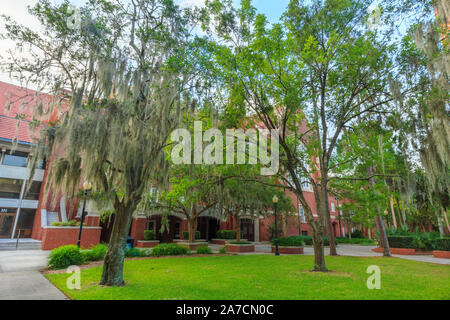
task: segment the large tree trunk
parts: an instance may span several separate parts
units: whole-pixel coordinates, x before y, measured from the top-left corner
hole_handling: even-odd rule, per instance
[[[324,246],[323,239],[324,235],[322,227],[318,227],[315,231],[313,227],[312,234],[312,238],[314,249],[314,266],[312,271],[317,272],[328,272],[328,269],[326,268],[325,259]]]
[[[376,206],[376,225],[380,235],[380,239],[381,245],[383,248],[383,255],[386,256],[390,257],[391,255],[389,245],[385,228],[383,220],[380,213],[380,209],[378,203]],[[375,181],[373,175],[374,171],[374,167],[369,167],[368,174],[370,178],[370,183],[373,187],[375,185]]]
[[[130,228],[133,214],[136,207],[133,203],[126,206],[121,204],[115,204],[115,218],[108,248],[104,261],[103,270],[100,284],[108,286],[124,286],[123,273],[124,262],[126,247],[126,243]]]
[[[393,195],[391,195],[390,200],[391,212],[392,214],[394,227],[397,229],[397,224],[395,212],[394,207],[393,201],[394,203]]]
[[[444,217],[444,221],[445,220],[448,232],[450,233],[450,225],[448,220],[447,213],[444,207],[442,207],[442,213]]]
[[[396,204],[397,210],[399,214],[399,221],[402,226],[406,225],[405,224],[405,222],[403,220],[402,215],[402,211],[400,205],[400,198],[396,198]]]
[[[195,217],[193,218],[189,218],[188,220],[188,224],[189,240],[187,240],[191,243],[195,242],[195,236],[197,229],[197,218]]]
[[[401,213],[403,221],[403,225],[407,226],[407,222],[405,208],[405,204],[402,202],[400,202],[401,208]]]
[[[329,207],[328,198],[328,193],[326,185],[325,185],[321,187],[320,200],[321,201],[320,205],[320,209],[322,213],[319,216],[325,217],[325,223],[326,229],[329,239],[330,254],[331,256],[335,256],[339,255],[337,253],[333,228],[331,218]],[[323,176],[326,173],[322,173]]]
[[[380,213],[379,212],[380,210],[378,206],[377,207],[376,220],[376,224],[380,235],[380,239],[381,245],[383,248],[383,255],[386,256],[390,257],[391,256],[389,244],[386,233],[383,220]]]
[[[442,220],[440,213],[440,209],[436,209],[435,212],[436,212],[436,216],[439,230],[440,236],[443,237],[445,236],[444,228]]]

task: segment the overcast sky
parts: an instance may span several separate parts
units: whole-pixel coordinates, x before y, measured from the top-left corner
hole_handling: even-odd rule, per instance
[[[0,13],[9,16],[15,20],[35,30],[39,30],[40,26],[39,22],[27,12],[27,6],[33,6],[38,0],[1,0]],[[253,0],[253,5],[257,8],[260,13],[265,13],[269,20],[273,22],[277,21],[289,3],[289,0]],[[10,50],[14,48],[14,44],[10,41],[6,40],[0,40],[0,60],[8,56]],[[204,0],[174,0],[182,6],[199,6],[203,5]],[[0,71],[0,81],[15,83],[6,73]],[[82,5],[86,0],[70,0],[75,5]],[[239,5],[240,0],[233,0],[235,6]],[[52,0],[56,3],[63,2],[60,0]],[[0,32],[2,31],[3,26],[0,26]]]

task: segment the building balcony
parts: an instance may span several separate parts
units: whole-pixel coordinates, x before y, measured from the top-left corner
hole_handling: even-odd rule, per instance
[[[17,179],[23,180],[27,180],[29,177],[30,173],[30,169],[25,167],[21,167],[4,165],[0,165],[0,178]],[[43,181],[44,174],[44,170],[42,169],[35,169],[35,173],[33,179],[33,181]]]
[[[38,200],[27,200],[23,199],[23,200],[18,199],[4,198],[0,198],[0,208],[17,208],[20,206],[21,208],[32,209],[37,209],[38,205]]]

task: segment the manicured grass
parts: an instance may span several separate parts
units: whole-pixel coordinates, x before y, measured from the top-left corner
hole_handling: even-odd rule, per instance
[[[123,287],[103,287],[98,285],[101,273],[101,266],[81,271],[81,290],[69,290],[66,286],[66,280],[70,274],[48,274],[45,276],[72,299],[240,299],[450,299],[450,266],[425,263],[394,258],[372,257],[326,257],[328,269],[335,271],[328,273],[315,273],[309,272],[313,264],[313,257],[297,255],[276,257],[269,255],[242,255],[236,256],[184,257],[139,260],[128,260],[125,264],[124,278],[127,284]],[[381,270],[381,290],[369,290],[365,284],[369,276],[366,272],[369,265],[378,265]]]

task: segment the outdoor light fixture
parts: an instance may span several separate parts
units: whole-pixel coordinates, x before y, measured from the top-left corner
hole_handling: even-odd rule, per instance
[[[80,249],[82,230],[85,217],[85,213],[86,199],[88,193],[92,188],[92,183],[88,181],[85,181],[82,186],[84,196],[84,200],[82,210],[79,233],[78,238],[77,245]]]
[[[277,204],[278,202],[278,198],[275,194],[272,200],[274,204]]]
[[[84,191],[88,191],[92,189],[92,183],[88,181],[85,181],[83,184],[83,189]]]
[[[281,255],[279,254],[278,243],[278,238],[277,221],[277,208],[278,198],[275,194],[272,199],[274,208],[275,229],[275,255],[277,256]]]

